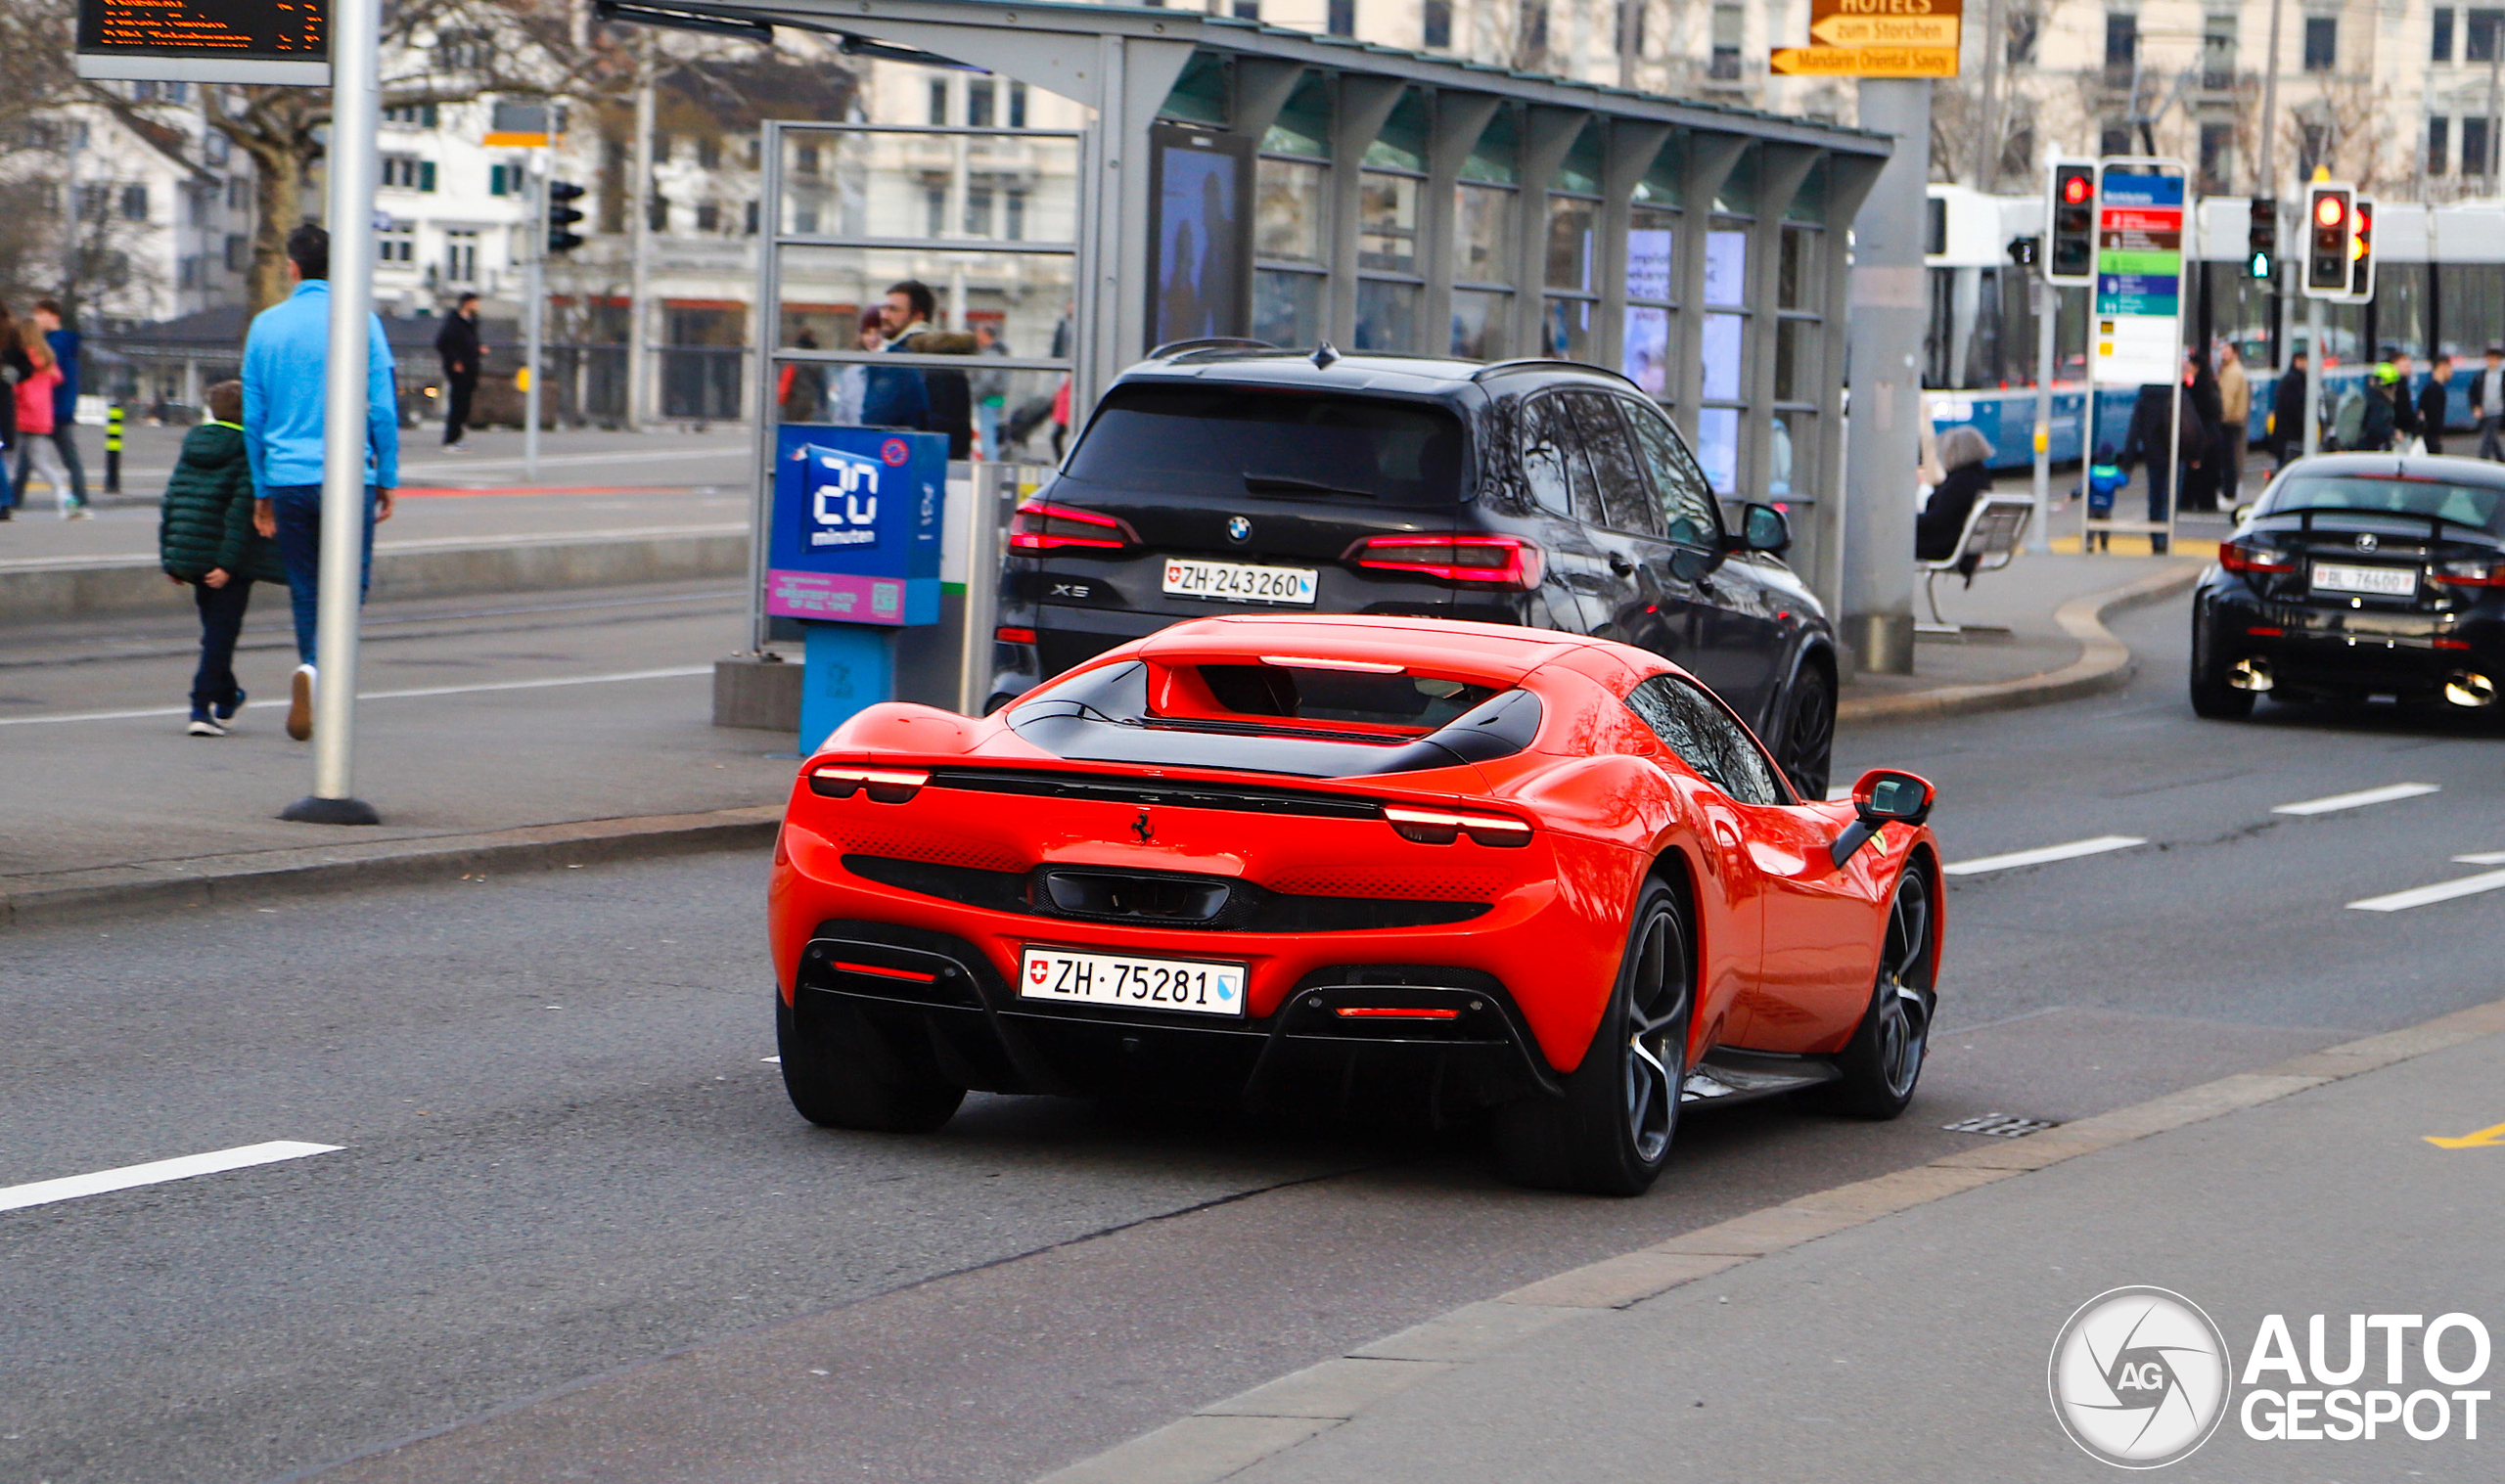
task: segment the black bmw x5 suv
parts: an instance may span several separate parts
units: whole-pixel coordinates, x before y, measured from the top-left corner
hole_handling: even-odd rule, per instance
[[[1668,418],[1627,381],[1589,367],[1544,360],[1488,364],[1438,358],[1207,346],[1167,350],[1123,374],[1106,393],[1058,475],[1016,513],[1001,593],[995,704],[1105,650],[1191,616],[1272,610],[1423,615],[1549,628],[1623,641],[1658,652],[1703,680],[1755,728],[1806,797],[1823,797],[1830,766],[1837,675],[1832,630],[1818,602],[1780,558],[1791,542],[1785,516],[1768,505],[1745,505],[1734,529]]]

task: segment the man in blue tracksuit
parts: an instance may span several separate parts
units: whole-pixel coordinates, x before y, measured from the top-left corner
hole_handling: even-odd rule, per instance
[[[255,524],[264,536],[275,538],[290,588],[300,662],[293,678],[287,734],[299,742],[311,736],[319,581],[325,426],[325,387],[330,315],[328,233],[308,223],[290,235],[286,247],[295,288],[290,297],[255,316],[248,337],[243,367],[245,442],[256,502]],[[390,517],[397,478],[397,414],[392,363],[379,318],[370,319],[368,342],[367,478],[360,597],[370,583],[374,525]]]

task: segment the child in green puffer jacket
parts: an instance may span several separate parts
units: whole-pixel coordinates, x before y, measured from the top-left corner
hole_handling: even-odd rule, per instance
[[[285,582],[274,546],[253,529],[254,500],[241,424],[242,382],[231,381],[211,385],[205,394],[208,419],[188,432],[162,500],[160,522],[160,565],[174,583],[192,586],[202,624],[202,655],[192,686],[189,736],[221,737],[230,732],[247,696],[233,674],[233,656],[253,581]]]

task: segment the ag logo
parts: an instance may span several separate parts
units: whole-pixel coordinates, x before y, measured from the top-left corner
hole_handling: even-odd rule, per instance
[[[2090,1300],[2070,1318],[2055,1341],[2048,1369],[2048,1384],[2055,1415],[2072,1441],[2091,1456],[2119,1467],[2151,1470],[2182,1460],[2204,1444],[2226,1415],[2232,1370],[2222,1334],[2205,1312],[2182,1296],[2161,1288],[2136,1286],[2113,1289]]]

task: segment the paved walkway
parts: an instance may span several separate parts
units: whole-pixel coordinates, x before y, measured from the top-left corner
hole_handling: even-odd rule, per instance
[[[2219,1328],[2232,1393],[2206,1444],[2169,1476],[2195,1480],[2497,1479],[2505,1447],[2493,1231],[2505,1191],[2505,1138],[2502,1002],[2016,1140],[1979,1140],[1971,1152],[1794,1201],[1545,1281],[1355,1349],[1053,1475],[1050,1484],[1641,1484],[1775,1477],[1900,1482],[2117,1478],[2067,1437],[2048,1397],[2048,1360],[2067,1319],[2108,1289],[2147,1284],[2190,1298]],[[2065,1372],[2064,1391],[2094,1409],[2139,1400]],[[2263,1375],[2250,1372],[2271,1316],[2284,1316],[2289,1341]],[[2199,1347],[2132,1353],[2197,1379]],[[2390,1350],[2380,1328],[2353,1359],[2350,1326],[2400,1315]],[[2134,1368],[2169,1405],[2155,1425],[2163,1433],[2184,1405],[2162,1374]],[[2420,1337],[2445,1315],[2465,1315],[2430,1358]],[[2109,1378],[2121,1372],[2118,1327],[2096,1355]],[[2313,1315],[2327,1315],[2328,1346],[2309,1348]],[[2298,1434],[2273,1438],[2293,1407]]]

